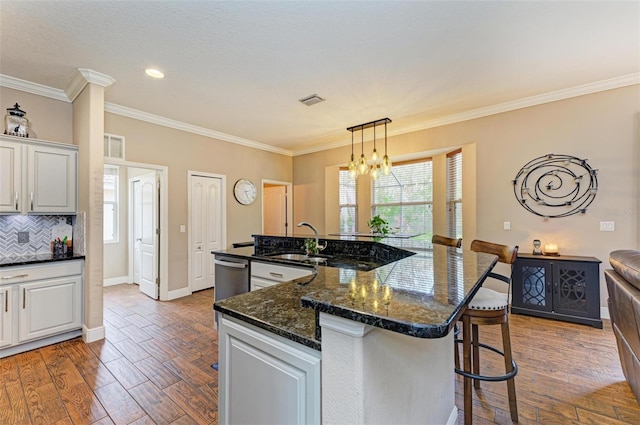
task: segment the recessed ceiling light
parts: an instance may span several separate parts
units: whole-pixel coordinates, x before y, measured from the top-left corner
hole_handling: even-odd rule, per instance
[[[151,68],[147,68],[146,70],[145,68],[145,73],[149,76],[153,78],[161,79],[164,78],[164,73],[156,69]]]

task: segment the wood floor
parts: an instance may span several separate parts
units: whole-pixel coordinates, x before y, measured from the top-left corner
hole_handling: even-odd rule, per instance
[[[212,291],[202,291],[191,296],[169,302],[152,301],[139,293],[136,286],[120,285],[105,288],[104,311],[107,340],[86,344],[77,339],[0,360],[0,424],[217,424],[217,373],[210,365],[217,360],[217,334],[212,328]],[[619,364],[614,338],[608,321],[604,330],[549,320],[513,315],[511,319],[511,332],[515,358],[521,368],[516,381],[521,424],[640,424],[640,409],[623,377]],[[474,424],[510,424],[505,383],[482,383],[482,389],[474,393]],[[501,372],[501,359],[489,355],[482,358],[483,372]],[[498,327],[480,333],[483,341],[499,346]],[[456,405],[463,407],[461,378],[456,380]],[[459,424],[463,423],[463,413],[460,409]]]

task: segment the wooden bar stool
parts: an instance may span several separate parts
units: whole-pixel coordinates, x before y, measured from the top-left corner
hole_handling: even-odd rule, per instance
[[[457,238],[457,239],[439,235],[434,234],[431,241],[433,245],[440,245],[458,248],[462,247],[462,238]],[[459,359],[459,352],[457,342],[454,346],[454,350],[455,368],[458,369],[460,368]],[[454,330],[454,338],[458,339],[457,338],[460,332],[460,328],[456,322]]]
[[[511,275],[505,276],[492,272],[487,276],[507,284],[507,293],[503,293],[487,288],[481,287],[469,303],[461,318],[463,325],[463,340],[456,339],[456,343],[463,342],[463,371],[456,367],[455,371],[464,377],[464,405],[465,425],[472,425],[472,381],[476,389],[480,389],[480,381],[507,381],[509,406],[512,422],[518,422],[518,415],[514,377],[518,371],[517,365],[512,357],[508,320],[508,313],[510,297]],[[500,262],[510,264],[512,269],[518,252],[518,246],[513,247],[477,240],[471,242],[471,250],[486,253],[497,255]],[[497,376],[486,376],[480,374],[479,348],[484,348],[504,356],[505,374]],[[479,325],[501,325],[503,347],[504,353],[491,346],[479,342]]]
[[[434,234],[431,241],[433,245],[434,244],[460,248],[462,244],[462,239],[460,238],[456,239]]]

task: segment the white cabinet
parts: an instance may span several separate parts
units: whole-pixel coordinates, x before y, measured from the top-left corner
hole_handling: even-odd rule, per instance
[[[278,264],[254,261],[251,261],[251,276],[250,280],[251,286],[251,291],[260,289],[280,283],[303,277],[313,275],[313,268],[283,266]]]
[[[69,260],[28,266],[0,267],[0,299],[2,306],[0,329],[0,358],[81,335],[82,324],[83,260]]]
[[[9,286],[0,288],[0,304],[1,308],[0,317],[0,348],[7,346],[12,344],[12,313],[13,305],[10,306],[10,301],[12,298],[13,288]]]
[[[0,212],[5,213],[19,213],[21,209],[20,205],[22,192],[22,145],[16,143],[4,141],[0,139]]]
[[[77,209],[77,148],[73,146],[39,141],[31,141],[13,140],[7,136],[1,136],[0,141],[0,213],[67,214],[74,214]]]
[[[310,348],[223,315],[219,330],[219,424],[321,424],[321,353]]]

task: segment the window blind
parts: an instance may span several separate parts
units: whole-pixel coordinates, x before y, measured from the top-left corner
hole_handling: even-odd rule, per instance
[[[462,204],[463,200],[462,187],[462,150],[460,149],[447,154],[447,228],[448,236],[454,238],[462,238]]]
[[[340,232],[344,233],[357,232],[357,179],[352,179],[349,175],[349,171],[346,169],[340,169],[339,174],[339,197],[340,219]]]

